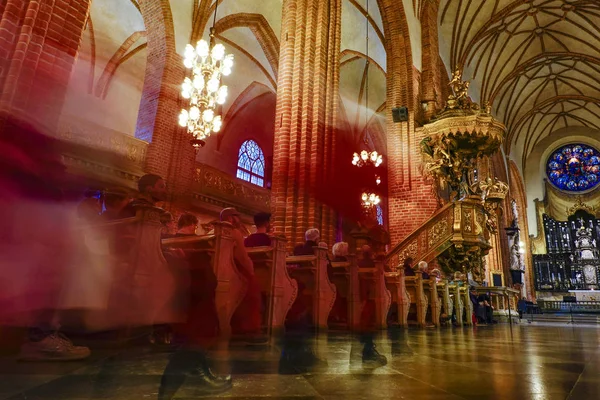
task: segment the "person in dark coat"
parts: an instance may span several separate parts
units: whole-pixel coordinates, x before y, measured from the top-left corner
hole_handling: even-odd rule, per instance
[[[218,282],[211,265],[209,257],[203,253],[172,250],[166,249],[165,257],[173,269],[177,271],[181,282],[189,281],[189,288],[187,292],[187,317],[184,323],[174,325],[173,329],[177,340],[182,344],[171,356],[162,376],[158,400],[170,400],[185,380],[186,376],[193,375],[196,388],[206,394],[216,394],[232,388],[230,376],[222,377],[216,376],[211,372],[207,355],[209,348],[213,346],[219,335],[219,322],[215,300],[216,290]],[[180,216],[178,223],[178,230],[174,237],[186,237],[195,236],[198,225],[198,220],[196,216],[187,213]]]
[[[269,235],[271,228],[270,222],[271,214],[262,212],[254,215],[254,223],[256,227],[256,233],[250,234],[244,241],[245,247],[256,247],[271,246],[271,239]]]
[[[314,247],[317,247],[319,242],[320,234],[319,230],[314,228],[306,231],[305,234],[305,242],[296,246],[293,251],[294,256],[307,255],[314,255]]]

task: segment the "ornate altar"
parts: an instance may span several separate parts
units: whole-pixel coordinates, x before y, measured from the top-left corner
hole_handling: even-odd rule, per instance
[[[575,268],[582,271],[583,282],[585,289],[598,289],[598,285],[600,281],[599,273],[600,271],[600,255],[596,240],[593,236],[594,223],[590,220],[587,226],[583,218],[578,221],[580,225],[576,232],[575,245],[575,251],[572,257],[572,261]]]

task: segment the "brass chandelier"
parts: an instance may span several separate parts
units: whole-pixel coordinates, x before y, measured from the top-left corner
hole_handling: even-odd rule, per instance
[[[215,43],[214,25],[216,21],[217,7],[215,7],[213,26],[210,30],[210,41],[208,42],[203,39],[197,42],[196,47],[189,44],[185,47],[184,60],[184,66],[192,71],[192,78],[186,77],[182,85],[181,96],[185,99],[189,99],[189,108],[180,110],[179,119],[179,125],[187,128],[188,133],[192,135],[191,145],[197,149],[205,145],[205,140],[213,133],[218,133],[222,126],[222,116],[217,114],[217,106],[225,104],[228,93],[228,87],[221,84],[221,77],[231,75],[233,63],[233,54],[227,54],[224,45]]]
[[[379,167],[383,161],[383,156],[376,151],[361,150],[360,153],[356,152],[353,155],[352,163],[354,166],[361,167],[371,164],[375,167]],[[366,58],[365,103],[365,135],[368,130],[368,103],[369,81],[369,28],[369,1],[367,0],[366,3]],[[367,210],[378,205],[382,201],[377,193],[368,191],[362,193],[361,198],[363,207]],[[381,182],[381,178],[376,174],[376,183],[378,186]],[[365,136],[365,146],[368,144]]]

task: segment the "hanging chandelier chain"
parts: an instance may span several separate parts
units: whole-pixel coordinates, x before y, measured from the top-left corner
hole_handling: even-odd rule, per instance
[[[369,85],[369,0],[366,0],[366,64],[365,68],[366,78],[365,86],[366,84],[365,93],[365,140],[364,138],[366,144],[366,133],[368,125],[368,107]]]
[[[218,107],[225,103],[228,92],[227,86],[221,84],[222,76],[228,76],[233,66],[233,55],[225,53],[225,47],[221,44],[215,44],[215,28],[217,19],[218,5],[219,0],[215,0],[215,7],[213,19],[213,25],[210,29],[210,38],[208,43],[202,39],[198,41],[195,47],[190,44],[186,46],[184,58],[184,66],[192,71],[192,78],[186,77],[182,86],[182,97],[189,100],[189,108],[181,111],[179,118],[179,124],[187,129],[188,133],[192,135],[192,143],[195,148],[201,147],[205,144],[204,140],[213,133],[219,132],[222,125],[222,117],[218,113]]]
[[[218,6],[219,4],[219,0],[215,0],[215,10],[213,18],[213,29],[216,25],[217,17]]]

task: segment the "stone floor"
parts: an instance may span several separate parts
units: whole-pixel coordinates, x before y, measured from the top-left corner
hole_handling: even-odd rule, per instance
[[[382,332],[377,341],[380,352],[388,357],[388,366],[372,370],[363,370],[360,362],[349,362],[353,340],[346,335],[330,334],[318,340],[317,351],[320,357],[327,360],[328,366],[321,371],[299,375],[278,375],[279,349],[275,346],[261,348],[235,347],[230,350],[231,367],[234,381],[233,389],[219,396],[236,399],[395,399],[486,399],[511,400],[600,399],[600,330],[595,327],[567,326],[539,326],[522,324],[511,327],[507,325],[486,326],[475,328],[452,328]],[[95,399],[156,399],[161,376],[169,354],[149,350],[143,346],[117,350],[95,345],[90,361],[66,363],[20,363],[9,357],[0,359],[0,399],[22,400]],[[185,382],[176,395],[177,399],[201,399],[191,382]]]

